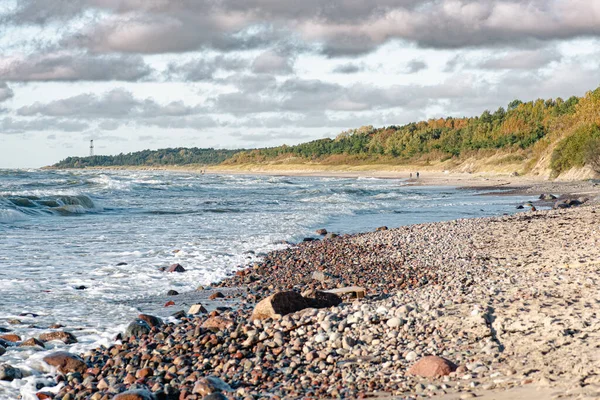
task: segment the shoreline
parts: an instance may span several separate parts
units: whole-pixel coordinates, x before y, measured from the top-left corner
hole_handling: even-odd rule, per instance
[[[545,393],[551,390],[564,390],[565,377],[531,375],[519,365],[503,364],[505,357],[496,341],[502,333],[492,334],[486,321],[504,317],[497,309],[497,302],[488,293],[510,293],[512,302],[525,299],[518,307],[527,308],[532,297],[518,297],[531,288],[524,281],[515,286],[514,278],[526,276],[536,287],[539,273],[565,274],[562,267],[554,268],[529,262],[538,249],[526,254],[515,250],[514,241],[519,236],[536,238],[553,227],[560,231],[573,220],[592,221],[600,209],[596,204],[580,208],[412,225],[387,231],[362,233],[297,244],[287,249],[268,253],[266,259],[204,291],[187,293],[172,297],[162,296],[132,300],[131,305],[142,306],[139,312],[166,317],[190,302],[201,302],[208,309],[206,315],[182,317],[178,326],[162,325],[152,328],[148,335],[115,343],[106,349],[95,349],[82,354],[88,368],[81,375],[91,385],[71,384],[59,390],[65,393],[108,396],[140,384],[166,399],[167,386],[154,381],[172,367],[184,369],[172,360],[153,365],[133,362],[134,370],[122,375],[118,364],[108,366],[105,362],[126,351],[141,356],[150,346],[166,346],[167,340],[187,343],[211,365],[210,369],[200,368],[194,379],[213,374],[234,387],[228,398],[254,398],[263,391],[279,391],[280,396],[294,398],[308,395],[351,398],[367,394],[382,397],[416,395],[432,395],[453,398],[466,393],[528,399],[533,386]],[[293,289],[300,292],[355,284],[368,287],[368,297],[360,302],[347,301],[338,307],[299,312],[271,322],[251,322],[249,317],[256,302],[277,291]],[[441,379],[419,379],[406,374],[407,369],[424,355],[433,354],[444,356],[465,369]],[[559,183],[512,186],[509,190],[530,194],[539,193],[539,188],[572,189],[567,196],[600,191],[592,182]],[[539,244],[553,255],[543,254],[539,258],[557,260],[572,256],[568,247],[561,250],[554,238]],[[170,380],[189,393],[188,399],[200,398],[195,385]],[[304,375],[295,372],[290,380],[276,371],[289,368],[288,362],[295,363]],[[586,224],[584,230],[577,233],[575,240],[587,240],[594,237]],[[520,309],[506,298],[501,301],[513,314]],[[327,283],[312,278],[315,271],[326,272]],[[318,383],[304,391],[303,375]],[[331,373],[341,382],[322,380],[321,375]],[[207,296],[222,291],[225,297],[208,301]],[[507,335],[507,342],[512,340],[513,330],[500,325]],[[178,307],[164,308],[163,303],[174,299]],[[431,336],[430,327],[450,335]],[[498,188],[490,186],[464,188],[487,190]],[[235,366],[240,370],[232,375],[226,370]],[[433,339],[434,348],[421,345]],[[299,332],[289,325],[306,327]],[[108,372],[91,373],[90,368]],[[525,268],[537,268],[533,275]],[[451,300],[439,303],[440,296]],[[216,344],[206,347],[206,343],[216,340]],[[238,351],[224,350],[226,345]],[[255,359],[257,353],[262,357],[261,362]],[[59,374],[69,381],[69,374]],[[258,386],[256,375],[264,384]],[[473,347],[482,344],[483,351]],[[246,371],[249,360],[253,367]],[[509,273],[503,269],[516,267]],[[319,385],[327,387],[319,393]]]
[[[422,166],[409,166],[368,165],[347,167],[320,165],[286,165],[266,166],[254,165],[248,166],[244,165],[236,168],[228,168],[221,166],[131,166],[107,167],[94,167],[79,169],[59,169],[66,171],[149,171],[184,172],[200,174],[204,171],[210,175],[288,176],[293,177],[320,177],[353,178],[402,179],[410,179],[410,174],[413,173],[414,182],[426,185],[462,186],[477,183],[483,185],[540,183],[549,181],[546,177],[525,175],[526,176],[513,176],[508,172],[479,172],[475,173],[433,169]],[[415,176],[416,172],[422,173],[418,180]]]
[[[572,209],[522,213],[511,216],[468,219],[408,226],[386,231],[364,233],[305,243],[268,254],[265,260],[224,280],[204,294],[212,294],[229,287],[242,287],[241,296],[225,294],[224,304],[240,300],[239,306],[204,315],[183,317],[178,325],[158,326],[138,339],[131,338],[105,349],[97,349],[83,355],[89,366],[107,372],[98,377],[90,375],[96,388],[66,387],[60,393],[103,393],[130,388],[135,383],[167,397],[168,388],[154,379],[173,369],[195,378],[176,382],[184,398],[197,399],[208,383],[201,377],[211,375],[217,377],[228,398],[255,398],[265,391],[288,399],[308,396],[354,398],[369,394],[385,398],[414,395],[451,397],[473,395],[484,398],[526,398],[543,393],[584,393],[588,385],[573,387],[571,382],[589,374],[594,365],[582,365],[578,357],[593,357],[595,332],[600,326],[590,320],[595,309],[585,310],[594,295],[593,284],[581,286],[592,271],[600,272],[600,265],[592,262],[599,254],[596,237],[590,234],[600,206],[592,205]],[[280,290],[322,289],[353,284],[366,286],[367,298],[320,310],[311,308],[273,320],[249,321],[256,302]],[[124,352],[142,355],[150,346],[165,346],[168,340],[192,345],[199,358],[189,353],[181,366],[171,358],[152,364],[128,361],[133,370],[127,374],[115,361],[111,367],[104,361]],[[405,373],[416,362],[428,354],[440,355],[460,367],[444,378],[419,378]],[[313,280],[313,271],[325,271],[328,281]],[[579,228],[576,232],[562,228],[567,220]],[[574,240],[578,243],[577,255],[565,244]],[[519,247],[514,246],[515,237],[530,238]],[[574,329],[566,344],[563,330]],[[555,235],[545,238],[542,233],[554,229]],[[359,261],[360,266],[349,268],[351,260]],[[165,349],[169,355],[177,348],[169,345]],[[185,372],[185,365],[197,366]],[[109,376],[117,379],[110,385]]]

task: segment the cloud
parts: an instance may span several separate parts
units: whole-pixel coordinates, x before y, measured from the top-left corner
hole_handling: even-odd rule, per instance
[[[111,118],[115,119],[134,118],[155,118],[164,116],[179,117],[196,114],[202,111],[197,105],[193,107],[185,105],[182,101],[177,101],[166,104],[159,104],[151,99],[140,100],[134,97],[131,92],[124,89],[114,89],[99,96],[91,93],[83,94],[46,103],[37,102],[29,106],[20,107],[17,111],[18,115],[25,116],[45,116],[94,119],[99,118]]]
[[[342,64],[335,67],[332,72],[336,73],[345,74],[352,74],[360,72],[364,70],[364,65],[360,65],[355,63],[349,63],[345,64]]]
[[[393,40],[400,40],[428,48],[460,48],[506,46],[522,46],[530,42],[561,40],[600,36],[600,4],[595,0],[383,0],[373,1],[339,0],[332,6],[329,0],[309,0],[296,2],[265,0],[223,0],[216,2],[189,0],[168,1],[164,0],[141,1],[137,0],[20,0],[15,11],[4,16],[4,22],[8,24],[47,24],[54,21],[70,22],[73,29],[63,40],[63,46],[74,46],[98,53],[139,53],[148,54],[186,52],[207,49],[214,49],[226,52],[239,50],[272,48],[283,42],[305,42],[319,47],[324,54],[331,56],[355,56],[373,51],[383,44]],[[73,23],[85,17],[90,24]]]
[[[252,65],[252,70],[254,73],[265,74],[273,74],[282,75],[291,74],[293,71],[293,60],[290,58],[276,53],[272,51],[266,51],[258,56],[254,61]]]
[[[418,72],[427,68],[427,64],[425,62],[418,60],[411,60],[407,65],[406,69],[408,74],[413,74]]]
[[[0,102],[3,102],[14,97],[14,93],[12,89],[5,83],[7,82],[0,82]]]
[[[35,54],[27,56],[8,56],[0,59],[0,79],[11,81],[106,81],[110,80],[127,81],[138,81],[149,76],[152,70],[139,55],[121,55],[101,56],[85,54],[70,54],[62,52],[53,54]]]
[[[78,132],[86,130],[89,126],[87,123],[64,119],[48,118],[32,119],[34,120],[24,119],[14,119],[10,117],[0,119],[0,134],[16,134],[29,132],[48,131]]]
[[[542,50],[528,50],[512,52],[502,55],[489,58],[481,62],[477,66],[478,68],[494,70],[512,69],[531,70],[547,66],[550,62],[557,62],[562,59],[562,55],[555,51],[543,48]]]
[[[244,69],[248,66],[248,62],[241,58],[220,55],[212,58],[205,57],[181,63],[172,62],[168,65],[166,73],[167,77],[172,80],[195,81],[209,81],[214,79],[216,73],[220,71],[240,71]]]

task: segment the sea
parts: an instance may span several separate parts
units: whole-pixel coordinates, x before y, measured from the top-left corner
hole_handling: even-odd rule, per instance
[[[171,291],[186,292],[218,281],[242,267],[258,261],[265,252],[286,247],[307,237],[317,237],[315,230],[321,227],[341,235],[375,230],[379,226],[395,227],[410,224],[517,213],[516,205],[532,198],[485,194],[473,190],[445,187],[417,186],[404,179],[232,175],[161,171],[0,170],[0,328],[6,328],[26,339],[47,331],[50,325],[59,323],[77,336],[79,343],[72,345],[50,342],[46,351],[15,347],[0,356],[0,364],[9,364],[22,370],[24,379],[0,383],[0,399],[35,399],[35,392],[52,383],[48,376],[53,372],[42,361],[43,356],[58,349],[77,353],[102,345],[108,346],[138,313],[130,301]],[[180,263],[186,270],[184,274],[164,273],[161,268]]]

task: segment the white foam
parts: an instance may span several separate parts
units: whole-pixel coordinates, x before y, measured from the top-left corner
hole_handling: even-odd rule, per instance
[[[0,224],[10,224],[15,222],[24,220],[27,218],[26,215],[16,210],[4,209],[0,209]]]

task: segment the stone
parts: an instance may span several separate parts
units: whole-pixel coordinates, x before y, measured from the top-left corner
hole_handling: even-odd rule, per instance
[[[40,400],[50,400],[54,398],[55,394],[51,392],[37,392],[36,395],[37,399]]]
[[[77,339],[72,333],[64,331],[58,331],[54,332],[43,333],[39,336],[39,340],[44,343],[55,340],[61,341],[66,344],[70,344],[77,343]]]
[[[315,308],[326,308],[333,307],[337,306],[342,303],[342,299],[334,293],[327,292],[316,290],[310,290],[303,293],[302,295],[309,303],[310,307]]]
[[[195,384],[192,392],[195,394],[200,394],[203,398],[207,398],[203,396],[207,396],[211,394],[220,392],[224,391],[229,392],[233,389],[226,383],[220,379],[213,376],[208,377],[203,377],[197,380]]]
[[[87,366],[83,360],[79,357],[70,353],[62,351],[52,353],[44,357],[43,361],[52,366],[56,367],[61,373],[65,373],[78,372],[83,374],[87,370]]]
[[[38,346],[44,348],[46,348],[45,347],[44,343],[39,340],[35,338],[31,338],[22,342],[17,346],[22,347],[27,347],[25,346],[33,347]]]
[[[156,398],[151,392],[141,389],[143,390],[131,390],[123,392],[113,397],[113,400],[156,400]]]
[[[327,235],[328,231],[325,229],[319,229],[315,231],[317,232],[316,233],[323,236]]]
[[[324,272],[318,271],[314,271],[312,274],[312,279],[316,280],[320,282],[326,282],[328,277],[327,276]]]
[[[18,342],[22,340],[21,337],[15,334],[6,334],[4,335],[0,335],[0,339],[2,339],[11,342]]]
[[[232,320],[218,316],[214,316],[207,319],[201,326],[206,329],[214,331],[220,331],[225,330],[233,326],[235,324]]]
[[[162,319],[159,318],[151,315],[145,314],[139,314],[137,318],[146,322],[151,328],[154,327],[160,327],[164,324],[162,320]]]
[[[2,364],[4,365],[0,365],[0,381],[12,381],[16,379],[20,379],[22,378],[22,374],[20,370],[11,366],[7,364]]]
[[[273,294],[262,300],[256,305],[252,314],[252,319],[259,319],[276,318],[311,307],[310,303],[299,293],[292,291],[286,291]]]
[[[172,264],[166,271],[170,273],[182,273],[186,271],[184,267],[179,264]]]
[[[168,296],[174,296],[179,295],[179,292],[178,292],[174,290],[169,290],[167,293]]]
[[[448,375],[456,370],[457,366],[453,363],[443,358],[435,356],[427,356],[422,358],[410,367],[406,372],[410,375],[414,375],[429,378],[433,378]]]
[[[216,292],[212,294],[209,297],[210,300],[214,300],[218,298],[224,298],[225,296],[220,292]]]
[[[196,315],[202,313],[208,313],[207,309],[201,304],[195,304],[191,306],[188,312],[188,314],[192,315]]]
[[[379,227],[375,230],[378,231],[387,231],[388,229],[388,227],[386,226],[383,226]]]
[[[339,235],[335,233],[330,232],[325,235],[326,240],[327,239],[333,239],[339,237]]]
[[[226,396],[223,394],[219,392],[215,392],[202,398],[202,400],[228,400]]]
[[[125,332],[125,338],[133,337],[138,338],[149,333],[151,329],[150,325],[145,321],[140,319],[136,319],[136,320],[130,323],[127,328]]]
[[[396,317],[389,319],[386,323],[387,326],[391,328],[396,328],[402,325],[402,321],[400,318]]]
[[[0,356],[4,355],[6,352],[6,348],[4,346],[0,345]]]
[[[551,194],[541,194],[539,197],[540,200],[547,200],[545,201],[553,200],[557,199],[557,197]]]

